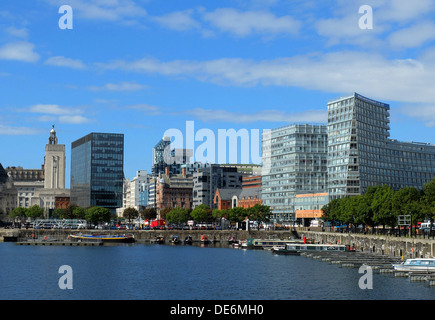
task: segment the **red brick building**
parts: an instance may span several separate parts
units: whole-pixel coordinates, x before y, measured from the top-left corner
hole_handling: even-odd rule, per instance
[[[156,210],[159,216],[161,211],[167,208],[174,208],[179,207],[191,210],[193,202],[193,175],[187,175],[184,167],[181,174],[171,174],[168,169],[165,170],[165,174],[159,174],[156,184]]]

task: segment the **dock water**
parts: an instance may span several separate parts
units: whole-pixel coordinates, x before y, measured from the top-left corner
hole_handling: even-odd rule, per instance
[[[383,255],[364,252],[340,252],[318,251],[316,252],[301,252],[300,256],[302,256],[313,259],[332,264],[342,268],[359,268],[362,266],[369,266],[374,273],[376,272],[381,274],[393,276],[397,278],[408,278],[410,282],[421,282],[435,288],[435,272],[425,271],[401,272],[395,271],[392,265],[395,264],[399,264],[403,261],[400,258]]]

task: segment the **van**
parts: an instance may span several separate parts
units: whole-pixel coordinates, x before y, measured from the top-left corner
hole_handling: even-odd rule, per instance
[[[428,222],[423,222],[425,223],[421,223],[420,229],[424,231],[429,231],[430,227],[430,223]],[[432,225],[432,230],[435,230],[435,225],[433,222]]]

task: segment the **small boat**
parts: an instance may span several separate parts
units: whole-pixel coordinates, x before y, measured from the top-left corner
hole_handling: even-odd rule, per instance
[[[79,233],[81,234],[72,234],[68,236],[68,239],[72,241],[91,242],[98,242],[123,243],[131,243],[135,241],[134,236],[130,234],[115,235],[101,234],[83,234]]]
[[[248,241],[246,240],[240,240],[239,243],[239,247],[243,249],[247,249],[248,247]]]
[[[171,241],[172,244],[178,244],[180,243],[179,236],[177,235],[173,235]]]
[[[157,237],[152,241],[156,244],[163,244],[164,242],[164,237],[160,236]]]
[[[278,247],[274,247],[272,250],[273,253],[279,255],[300,255],[300,251],[299,250],[285,249],[287,248]]]
[[[238,242],[234,237],[230,236],[228,238],[228,242],[229,244],[233,244],[237,242]]]
[[[408,259],[404,262],[399,264],[394,264],[392,265],[396,272],[397,271],[404,271],[408,272],[417,271],[424,271],[428,272],[430,271],[435,272],[435,259],[431,258],[415,258],[413,259]]]
[[[184,240],[184,244],[190,244],[188,245],[192,244],[192,238],[189,234]]]
[[[210,243],[210,239],[209,241],[206,235],[202,235],[200,239],[200,241],[202,244],[206,244]]]
[[[349,246],[345,245],[323,244],[305,244],[291,243],[287,243],[284,249],[281,248],[277,250],[272,250],[273,253],[283,255],[298,255],[302,252],[323,251],[338,251],[351,252],[355,252],[355,249]]]

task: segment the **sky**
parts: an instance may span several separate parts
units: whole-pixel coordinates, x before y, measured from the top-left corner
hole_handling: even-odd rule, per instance
[[[55,125],[59,143],[66,146],[67,188],[69,184],[71,143],[91,132],[123,133],[125,138],[124,170],[126,178],[133,178],[138,170],[151,171],[152,149],[168,130],[182,132],[184,146],[189,139],[187,124],[194,134],[208,133],[207,138],[218,144],[218,130],[247,130],[252,143],[257,142],[253,131],[271,129],[297,122],[327,123],[327,101],[357,92],[367,97],[390,104],[390,137],[402,141],[435,142],[435,2],[431,0],[293,0],[206,0],[21,0],[1,2],[0,11],[0,163],[5,167],[41,168],[51,126]],[[195,150],[204,147],[205,138],[192,143]],[[73,13],[59,11],[61,5],[69,5]],[[367,10],[359,12],[361,6],[370,7],[372,15]],[[72,21],[72,29],[64,28]]]

